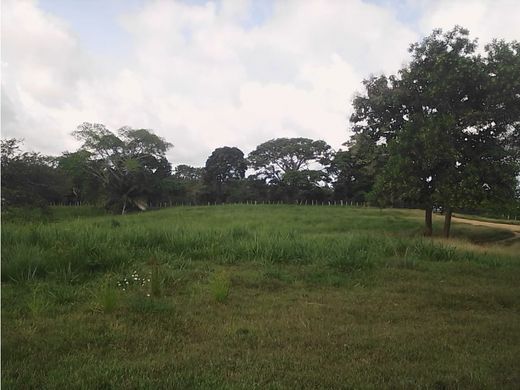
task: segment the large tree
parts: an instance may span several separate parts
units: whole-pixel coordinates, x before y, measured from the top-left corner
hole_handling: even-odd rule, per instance
[[[294,171],[312,170],[312,164],[318,164],[325,166],[330,163],[331,147],[321,140],[313,140],[306,138],[276,138],[268,141],[261,144],[253,151],[249,154],[248,159],[252,166],[256,170],[258,178],[263,178],[269,183],[277,183],[282,181],[283,177],[287,172]]]
[[[115,134],[101,124],[82,123],[72,135],[83,142],[81,150],[89,154],[88,171],[101,182],[107,194],[107,207],[118,209],[124,214],[128,207],[145,208],[160,186],[162,180],[169,177],[171,173],[171,167],[165,156],[166,152],[172,145],[148,129],[133,129],[129,127],[123,127]]]
[[[215,149],[206,161],[204,175],[204,182],[206,183],[208,190],[207,196],[209,200],[216,201],[226,201],[227,199],[229,190],[239,181],[245,178],[245,173],[247,169],[247,162],[242,151],[235,147],[228,147],[226,146]]]
[[[457,27],[445,33],[438,29],[421,41],[411,46],[412,61],[400,70],[397,76],[372,78],[365,82],[366,94],[355,98],[352,119],[355,132],[365,134],[389,146],[389,160],[375,188],[380,194],[400,198],[425,208],[425,234],[432,235],[432,207],[437,203],[446,209],[445,235],[449,235],[452,208],[476,203],[491,196],[498,198],[509,192],[516,168],[507,147],[507,141],[518,126],[518,98],[518,83],[512,80],[520,78],[518,63],[518,45],[514,43],[496,42],[486,47],[487,57],[476,54],[476,41],[471,41],[467,30]],[[503,97],[497,90],[499,84],[507,93]]]
[[[276,191],[271,191],[274,198],[283,198],[289,201],[297,199],[309,199],[321,197],[321,184],[328,181],[328,175],[324,169],[329,166],[332,153],[331,147],[322,140],[314,140],[306,138],[276,138],[260,144],[256,149],[249,154],[248,159],[252,167],[256,172],[256,178],[263,180]]]

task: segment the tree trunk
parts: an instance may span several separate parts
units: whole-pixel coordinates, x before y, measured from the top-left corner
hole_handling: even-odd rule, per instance
[[[448,238],[450,237],[450,233],[452,214],[452,209],[448,207],[447,209],[446,207],[444,226],[443,231],[444,237]]]
[[[122,213],[120,214],[124,215],[126,210],[126,205],[127,203],[126,198],[125,196],[123,205],[122,209]]]
[[[427,206],[425,210],[425,223],[424,236],[431,237],[433,232],[432,221],[432,206]]]

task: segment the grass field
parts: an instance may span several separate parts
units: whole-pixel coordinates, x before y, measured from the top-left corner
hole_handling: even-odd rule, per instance
[[[57,208],[43,215],[5,214],[2,221],[2,389],[47,388],[382,388],[517,388],[520,381],[520,246],[499,243],[513,232],[454,223],[452,240],[421,238],[422,215],[419,211],[323,206],[229,206],[183,207],[123,216],[108,216],[87,208]],[[437,232],[443,221],[435,219]]]

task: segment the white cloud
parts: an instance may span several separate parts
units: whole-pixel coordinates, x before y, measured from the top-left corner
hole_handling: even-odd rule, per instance
[[[65,23],[49,14],[45,14],[35,6],[35,2],[23,1],[4,1],[2,8],[2,136],[24,138],[27,145],[37,150],[57,152],[72,144],[66,135],[71,130],[63,120],[70,106],[78,103],[78,84],[80,80],[90,78],[88,60],[84,55],[77,40]]]
[[[478,38],[481,45],[488,43],[494,38],[510,40],[516,40],[520,39],[520,25],[519,21],[520,9],[520,2],[516,0],[460,0],[456,1],[448,0],[441,0],[426,4],[423,3],[423,16],[420,23],[423,33],[427,34],[434,28],[450,29],[457,24],[469,29],[472,36]]]
[[[169,155],[171,162],[202,165],[213,149],[224,145],[237,146],[247,153],[260,143],[274,137],[301,136],[323,139],[337,147],[348,138],[347,120],[353,93],[362,88],[360,81],[371,73],[394,73],[406,59],[408,45],[420,37],[412,28],[399,21],[390,5],[378,6],[360,1],[276,1],[268,17],[260,23],[246,23],[251,17],[251,2],[231,1],[195,5],[170,1],[147,2],[140,8],[121,16],[119,21],[129,34],[131,51],[124,60],[110,62],[87,53],[73,31],[73,21],[66,22],[46,13],[33,1],[3,1],[2,25],[2,136],[24,137],[28,147],[47,153],[57,153],[77,146],[69,133],[82,121],[101,122],[114,129],[127,125],[154,129],[176,146]],[[466,25],[484,38],[500,34],[509,39],[520,35],[515,23],[500,23],[500,15],[507,21],[517,15],[515,2],[503,2],[497,11],[488,1],[476,1],[469,11],[464,2],[418,2],[413,5],[424,13],[419,24],[423,34],[435,26],[450,27],[456,23]]]

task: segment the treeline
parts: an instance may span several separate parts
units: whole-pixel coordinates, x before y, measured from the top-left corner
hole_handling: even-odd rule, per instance
[[[491,214],[520,215],[518,178],[520,167],[520,43],[494,40],[479,51],[475,40],[471,40],[467,30],[457,27],[445,33],[438,29],[421,41],[410,46],[411,61],[394,75],[371,76],[363,82],[364,92],[355,97],[350,121],[353,135],[345,144],[346,150],[335,151],[323,141],[304,138],[278,138],[261,143],[247,156],[237,147],[218,147],[208,158],[204,167],[181,165],[172,167],[165,155],[172,145],[149,130],[125,127],[114,133],[101,124],[84,123],[72,134],[83,143],[79,150],[52,157],[20,151],[20,140],[2,140],[2,206],[64,204],[102,204],[109,209],[118,212],[177,204],[199,204],[253,201],[260,202],[297,202],[304,203],[336,201],[363,203],[380,206],[419,207],[425,210],[425,235],[432,232],[432,212],[440,207],[446,214],[445,234],[449,235],[452,211],[484,210]]]
[[[52,157],[30,152],[21,152],[21,141],[13,139],[2,140],[2,206],[45,206],[51,204],[77,205],[84,204],[103,205],[112,211],[122,213],[133,210],[182,204],[194,204],[248,202],[320,202],[336,199],[365,202],[365,194],[360,190],[353,196],[336,186],[337,182],[334,166],[335,154],[329,145],[322,141],[315,141],[305,138],[280,138],[268,141],[260,145],[246,157],[238,147],[223,147],[215,149],[208,158],[204,167],[194,167],[185,164],[172,167],[165,155],[171,145],[149,130],[124,128],[114,134],[101,124],[82,123],[73,134],[84,142],[79,150]]]

